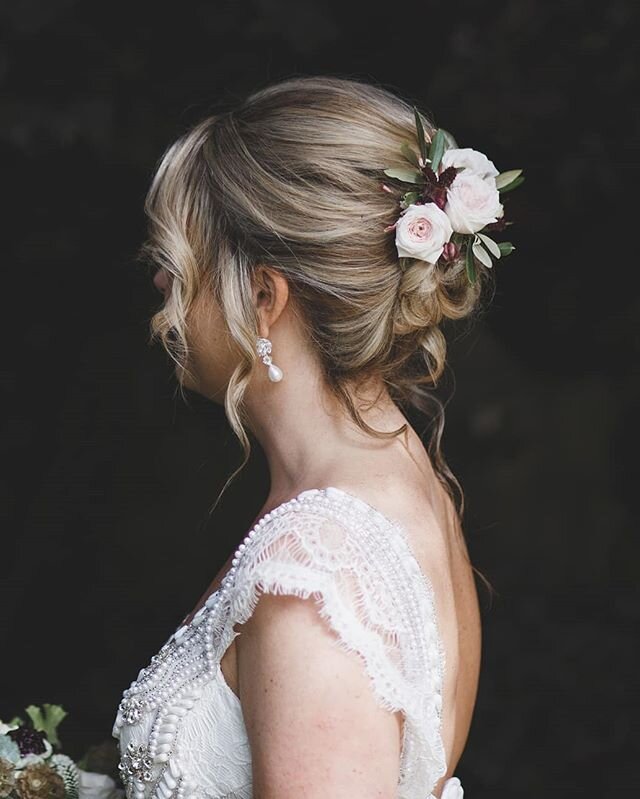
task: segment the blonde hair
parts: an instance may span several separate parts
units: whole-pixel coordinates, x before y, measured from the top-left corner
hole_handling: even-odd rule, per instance
[[[383,182],[395,186],[382,170],[406,165],[400,149],[405,140],[418,152],[413,106],[387,89],[359,80],[325,76],[293,77],[259,89],[230,110],[208,116],[180,136],[162,155],[144,205],[151,230],[138,256],[166,268],[172,277],[172,290],[163,307],[151,318],[151,341],[158,339],[182,368],[188,355],[185,318],[201,291],[211,292],[221,307],[231,337],[237,345],[241,358],[228,384],[224,404],[226,415],[245,452],[245,458],[221,490],[246,465],[251,447],[244,428],[243,395],[256,360],[257,319],[251,291],[252,271],[258,263],[270,263],[287,278],[292,298],[316,352],[327,385],[360,428],[377,437],[401,435],[407,425],[390,432],[376,431],[365,422],[345,386],[380,375],[394,400],[405,410],[412,406],[428,415],[431,430],[427,446],[437,475],[462,518],[465,496],[440,451],[445,407],[432,392],[446,366],[446,342],[440,323],[479,314],[481,291],[491,271],[479,268],[476,285],[469,283],[461,260],[442,267],[407,258],[399,259],[393,235],[383,230],[399,216],[398,200],[380,188]],[[436,129],[423,111],[428,138]]]

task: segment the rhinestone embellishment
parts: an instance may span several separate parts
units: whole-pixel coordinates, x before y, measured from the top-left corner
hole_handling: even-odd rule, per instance
[[[133,779],[143,782],[149,782],[152,778],[152,761],[148,751],[148,747],[143,744],[136,745],[132,742],[130,742],[120,760],[118,767],[122,781],[128,786]]]
[[[138,722],[141,716],[142,710],[140,701],[134,697],[122,699],[120,705],[120,709],[124,721],[129,724],[134,724]]]
[[[265,338],[258,338],[256,347],[257,353],[263,360],[264,364],[270,364],[271,362],[270,354],[272,350],[272,344],[270,340]]]

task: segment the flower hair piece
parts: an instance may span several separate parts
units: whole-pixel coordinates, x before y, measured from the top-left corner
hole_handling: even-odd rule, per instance
[[[401,194],[399,202],[401,212],[396,222],[384,228],[385,232],[395,230],[399,258],[415,258],[431,264],[452,262],[464,256],[467,276],[472,285],[476,280],[476,261],[489,268],[493,265],[492,258],[498,259],[510,254],[515,248],[511,242],[497,242],[487,233],[501,231],[511,223],[505,220],[501,195],[518,187],[524,180],[521,168],[499,173],[494,164],[481,152],[468,148],[457,148],[452,135],[440,127],[435,131],[431,141],[427,144],[422,117],[414,106],[415,118],[420,154],[416,154],[408,142],[402,143],[401,154],[412,166],[384,169],[385,174],[402,182],[413,184],[414,188]],[[381,188],[392,195],[396,193],[386,183]]]

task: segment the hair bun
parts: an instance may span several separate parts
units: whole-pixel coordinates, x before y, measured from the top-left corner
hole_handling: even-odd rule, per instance
[[[393,332],[398,335],[407,335],[419,330],[438,324],[444,319],[456,320],[471,315],[478,305],[482,289],[482,280],[478,280],[473,284],[468,281],[465,268],[464,259],[460,258],[444,265],[427,263],[421,260],[403,259],[409,265],[402,271],[398,292],[398,299]],[[486,279],[486,270],[480,270],[479,276]]]

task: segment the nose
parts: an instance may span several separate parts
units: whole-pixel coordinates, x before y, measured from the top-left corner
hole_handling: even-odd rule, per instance
[[[166,271],[164,268],[159,268],[156,272],[153,278],[153,282],[157,289],[164,295],[169,291],[170,281]]]

